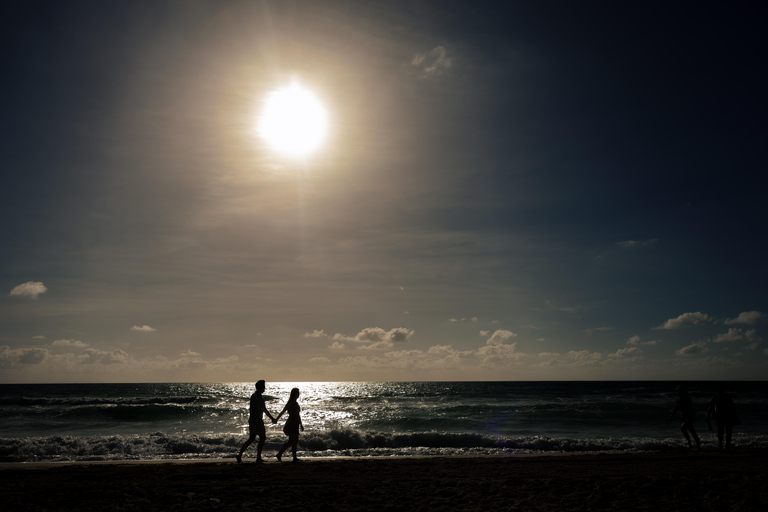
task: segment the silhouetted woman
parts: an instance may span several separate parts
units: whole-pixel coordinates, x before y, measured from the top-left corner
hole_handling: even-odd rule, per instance
[[[678,386],[676,389],[678,396],[674,409],[667,421],[671,421],[678,410],[680,412],[683,422],[681,426],[681,430],[687,441],[690,449],[692,447],[691,440],[688,431],[690,431],[696,443],[697,449],[700,449],[700,441],[695,429],[694,424],[695,414],[691,398],[687,391]]]
[[[731,397],[726,393],[725,386],[721,384],[718,387],[717,393],[712,397],[709,407],[707,417],[708,424],[712,418],[716,421],[717,429],[717,433],[720,449],[723,449],[723,443],[724,433],[726,440],[726,448],[730,450],[733,430],[733,426],[740,423]]]
[[[291,446],[293,457],[293,462],[299,462],[296,454],[299,435],[299,430],[305,431],[300,416],[300,407],[297,401],[300,395],[299,388],[292,388],[290,397],[284,408],[277,417],[278,420],[285,412],[288,412],[288,418],[284,426],[283,431],[289,438],[277,454],[278,461],[281,461],[282,454]]]

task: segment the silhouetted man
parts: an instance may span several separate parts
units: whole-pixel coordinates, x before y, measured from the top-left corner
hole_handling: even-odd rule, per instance
[[[249,437],[243,444],[239,453],[236,458],[238,463],[242,462],[242,455],[248,447],[255,439],[257,435],[260,438],[257,446],[257,463],[263,463],[261,455],[266,438],[266,429],[263,420],[263,413],[266,413],[273,423],[276,423],[276,419],[272,416],[266,408],[262,395],[265,390],[265,380],[259,380],[256,384],[256,390],[252,395],[250,399],[249,433]]]

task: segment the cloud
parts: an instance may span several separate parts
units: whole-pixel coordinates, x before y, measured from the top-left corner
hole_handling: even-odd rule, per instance
[[[201,354],[190,350],[186,351],[188,352],[182,353],[179,355],[182,357],[199,357],[200,355]]]
[[[745,332],[744,330],[737,328],[729,328],[728,332],[716,336],[711,340],[716,343],[735,342],[753,342],[758,340],[756,329],[752,329]]]
[[[328,349],[333,350],[337,350],[344,349],[346,344],[335,341],[330,345],[329,344]]]
[[[480,336],[482,337],[486,337],[490,335],[490,331],[488,330],[481,330],[479,333]]]
[[[33,336],[32,339],[43,340],[41,339],[46,339],[46,336],[42,335],[35,335],[37,336]]]
[[[652,340],[644,342],[643,341],[642,342],[640,337],[636,335],[628,339],[626,343],[630,345],[635,345],[633,346],[642,345],[656,345],[662,342],[659,340]]]
[[[727,319],[723,322],[726,324],[743,324],[754,325],[758,321],[764,318],[766,316],[758,311],[749,311],[740,313],[735,319]]]
[[[499,345],[503,343],[507,340],[518,336],[517,334],[507,330],[496,330],[486,342],[487,345]]]
[[[694,343],[675,351],[675,354],[682,356],[687,356],[701,354],[708,352],[710,350],[702,343]]]
[[[147,325],[140,326],[136,325],[135,325],[129,329],[132,331],[141,332],[153,332],[157,330]]]
[[[401,350],[403,351],[398,351],[385,353],[385,356],[395,358],[409,358],[423,356],[424,352],[420,350]]]
[[[49,350],[41,348],[32,348],[12,349],[8,346],[2,346],[0,349],[0,368],[18,368],[24,366],[36,365],[44,362],[49,356]]]
[[[683,328],[703,325],[712,323],[713,319],[706,314],[699,312],[691,312],[682,314],[675,318],[669,319],[662,325],[654,328],[655,329],[661,329],[666,330]]]
[[[509,359],[518,359],[524,355],[517,352],[516,343],[509,344],[503,343],[506,341],[517,336],[517,334],[507,330],[496,330],[486,342],[486,345],[481,347],[477,350],[477,354],[483,357],[483,362],[487,364],[498,364]]]
[[[421,76],[426,77],[439,74],[444,71],[451,68],[452,64],[452,60],[448,55],[444,46],[438,46],[428,52],[415,55],[411,61],[412,65],[419,69]]]
[[[650,246],[656,244],[659,240],[655,238],[653,239],[642,240],[640,241],[634,240],[630,240],[619,242],[616,245],[622,248],[630,249],[633,248],[645,247]]]
[[[633,360],[637,359],[642,356],[642,349],[635,347],[630,347],[617,350],[615,353],[611,353],[606,356],[609,358],[625,360]]]
[[[305,332],[304,337],[309,338],[328,338],[329,336],[323,331],[325,330],[314,330],[310,333],[306,333]]]
[[[566,358],[571,361],[580,365],[587,365],[594,364],[602,360],[602,354],[597,352],[591,352],[588,350],[582,350],[580,351],[570,351],[566,354]]]
[[[311,358],[309,361],[313,363],[328,363],[332,362],[326,357],[314,357],[316,358]]]
[[[30,281],[25,283],[24,283],[17,286],[12,289],[9,294],[10,296],[29,297],[33,299],[37,299],[39,295],[46,293],[48,288],[41,282],[36,282]]]
[[[123,364],[129,361],[129,355],[121,349],[110,351],[100,351],[102,350],[88,348],[82,357],[81,361],[87,364]]]
[[[388,331],[378,327],[372,327],[363,329],[353,337],[348,337],[338,333],[333,336],[333,340],[340,342],[369,343],[371,344],[359,347],[361,349],[382,349],[391,348],[394,343],[404,343],[409,341],[415,331],[402,327],[394,328]]]
[[[85,348],[89,346],[89,345],[79,340],[64,339],[60,339],[52,342],[52,346],[74,347],[79,348]]]

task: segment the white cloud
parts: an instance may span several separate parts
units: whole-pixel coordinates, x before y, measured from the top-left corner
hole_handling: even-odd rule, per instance
[[[330,345],[329,344],[328,349],[333,350],[337,350],[344,349],[346,344],[335,341]]]
[[[682,356],[687,356],[701,354],[708,352],[710,350],[702,343],[694,343],[675,351],[675,354]]]
[[[311,358],[309,361],[313,363],[328,363],[332,362],[326,357],[314,357],[316,358]]]
[[[407,358],[418,357],[424,355],[424,352],[420,350],[404,350],[400,351],[396,351],[383,354],[388,357],[395,358]]]
[[[33,339],[39,340],[46,339],[46,336],[42,335],[36,335],[31,338]]]
[[[428,52],[415,55],[412,60],[412,65],[419,69],[422,77],[425,77],[438,74],[445,70],[449,69],[452,65],[452,60],[448,55],[444,46],[438,46]]]
[[[483,337],[487,337],[490,335],[490,331],[488,330],[481,330],[479,333],[480,336]]]
[[[636,335],[628,339],[626,343],[630,345],[638,346],[639,345],[656,345],[662,342],[659,340],[641,341],[641,337]]]
[[[304,337],[309,338],[325,338],[330,337],[323,331],[325,330],[314,330],[310,333],[306,333],[305,332]]]
[[[189,350],[187,352],[179,354],[181,355],[179,356],[186,357],[199,357],[200,355],[201,354],[196,352]]]
[[[566,354],[566,358],[571,361],[577,363],[581,365],[585,365],[594,364],[602,360],[602,354],[597,352],[591,352],[588,350],[583,350],[579,351],[570,351]]]
[[[514,337],[518,336],[517,334],[507,330],[496,330],[486,342],[487,345],[499,345],[503,343],[507,340]]]
[[[64,339],[60,339],[52,342],[52,346],[61,346],[68,347],[85,348],[89,345],[79,340]]]
[[[650,246],[655,244],[660,240],[656,239],[649,239],[640,241],[634,240],[630,240],[619,242],[616,245],[622,248],[634,248],[645,247]]]
[[[642,350],[637,347],[629,347],[620,349],[613,353],[608,354],[607,357],[615,359],[629,360],[633,360],[638,358],[642,356]]]
[[[436,345],[428,348],[428,354],[443,355],[452,354],[454,350],[451,345]]]
[[[33,299],[37,299],[39,295],[46,293],[48,288],[41,282],[36,282],[30,281],[14,287],[8,295],[12,296],[29,297]]]
[[[391,348],[394,343],[404,343],[409,341],[415,331],[402,327],[394,328],[388,331],[378,327],[365,328],[353,337],[348,337],[338,333],[333,336],[333,340],[340,342],[370,343],[370,345],[361,346],[360,349],[382,349]]]
[[[496,330],[486,342],[486,345],[481,347],[477,350],[477,354],[483,357],[483,362],[489,364],[497,364],[509,359],[518,359],[524,355],[517,352],[516,343],[509,344],[503,343],[506,341],[517,336],[517,334],[507,330]]]
[[[141,332],[153,332],[157,330],[147,325],[140,326],[136,325],[135,325],[129,329],[132,331]]]
[[[102,350],[87,348],[83,356],[81,356],[81,361],[88,364],[123,364],[129,361],[129,355],[121,349],[110,351],[100,351]]]
[[[675,318],[668,319],[663,325],[653,328],[656,329],[662,329],[666,330],[698,326],[712,323],[713,319],[706,314],[699,312],[690,312],[682,314]]]
[[[723,322],[726,324],[743,324],[754,325],[758,321],[764,318],[766,316],[758,311],[749,311],[740,313],[735,319],[727,319]]]
[[[737,328],[729,328],[728,332],[716,336],[711,340],[716,343],[733,342],[753,342],[758,340],[756,330],[755,328],[745,332],[744,330]]]
[[[18,368],[24,366],[36,365],[44,362],[49,356],[49,350],[41,348],[32,348],[12,349],[8,346],[2,346],[0,349],[0,368]]]

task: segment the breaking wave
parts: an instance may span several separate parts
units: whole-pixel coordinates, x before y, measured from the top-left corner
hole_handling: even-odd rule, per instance
[[[687,449],[682,439],[628,438],[583,439],[538,437],[494,437],[472,433],[449,433],[427,432],[402,434],[348,429],[306,432],[300,437],[299,448],[303,457],[366,456],[544,454],[548,453],[674,451]],[[228,434],[212,435],[170,435],[157,432],[148,435],[80,436],[55,436],[0,439],[0,462],[83,461],[188,458],[233,458],[246,437]],[[768,435],[736,436],[733,443],[739,448],[768,448]],[[286,439],[281,435],[269,435],[265,447],[265,455],[269,456],[280,448]],[[716,444],[704,442],[702,450],[717,450]]]

